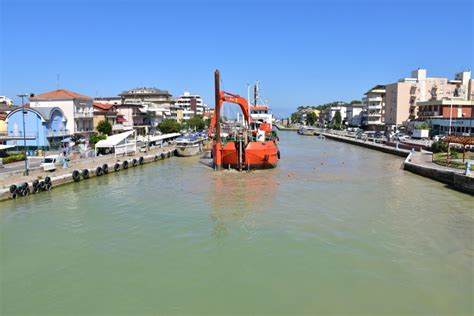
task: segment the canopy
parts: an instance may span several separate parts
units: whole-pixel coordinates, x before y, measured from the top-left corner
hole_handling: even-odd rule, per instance
[[[179,133],[171,133],[167,134],[154,136],[150,136],[149,141],[152,142],[159,141],[167,139],[177,137],[182,135]],[[146,137],[145,140],[147,140]]]
[[[0,150],[3,150],[15,147],[14,145],[0,145]]]
[[[126,132],[109,136],[104,140],[100,140],[100,141],[96,143],[95,148],[110,148],[114,147],[118,145],[128,137],[134,133],[136,131],[132,130]]]

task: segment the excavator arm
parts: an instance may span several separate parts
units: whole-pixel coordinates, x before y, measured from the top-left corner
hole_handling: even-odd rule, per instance
[[[219,104],[218,103],[219,108],[222,108],[223,103],[226,102],[234,103],[239,105],[242,111],[246,123],[248,126],[250,118],[249,113],[249,107],[246,99],[237,95],[224,91],[220,91]],[[216,124],[216,110],[214,110],[211,120],[208,132],[209,137],[212,134]]]

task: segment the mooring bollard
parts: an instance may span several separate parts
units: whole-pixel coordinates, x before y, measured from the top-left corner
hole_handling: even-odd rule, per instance
[[[468,160],[467,162],[466,160],[465,169],[465,175],[468,176],[470,175],[471,162]]]

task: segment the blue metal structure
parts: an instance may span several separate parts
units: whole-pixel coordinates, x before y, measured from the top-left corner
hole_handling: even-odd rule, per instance
[[[6,118],[8,136],[23,136],[23,114],[25,119],[25,135],[27,136],[26,145],[28,148],[35,149],[45,149],[50,147],[52,143],[60,142],[63,138],[69,135],[69,131],[66,128],[66,123],[67,119],[61,109],[57,107],[42,107],[38,108],[25,108],[24,111],[20,108],[14,110],[9,113]],[[15,145],[19,147],[23,147],[23,142],[16,140],[10,140],[6,143],[10,145]],[[34,140],[30,138],[34,136]]]

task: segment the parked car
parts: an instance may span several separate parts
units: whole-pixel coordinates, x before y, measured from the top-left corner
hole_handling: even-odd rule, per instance
[[[62,165],[63,161],[63,157],[59,155],[49,155],[51,156],[46,156],[43,161],[40,165],[43,169],[45,171],[52,171],[56,170],[56,167]]]

